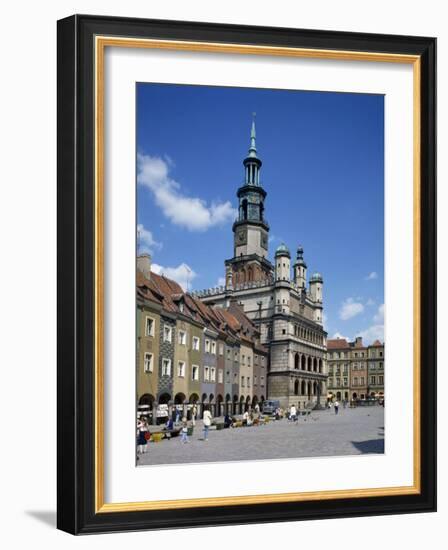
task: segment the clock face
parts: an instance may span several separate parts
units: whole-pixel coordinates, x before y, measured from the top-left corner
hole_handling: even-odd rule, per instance
[[[246,240],[246,232],[243,230],[239,230],[237,234],[237,240],[238,244],[245,244]]]
[[[268,248],[268,238],[266,234],[262,233],[261,236],[261,246],[265,249],[267,250]]]

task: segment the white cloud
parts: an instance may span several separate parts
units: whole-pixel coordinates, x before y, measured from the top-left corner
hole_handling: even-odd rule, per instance
[[[154,239],[152,232],[146,229],[142,224],[137,224],[138,242],[139,245],[138,250],[139,254],[145,253],[152,254],[155,249],[162,249],[162,244]]]
[[[217,286],[225,286],[225,277],[219,277],[217,283],[216,287]]]
[[[182,263],[176,267],[164,267],[158,264],[153,263],[151,267],[152,271],[157,274],[162,275],[177,282],[185,291],[191,289],[191,284],[193,280],[197,275],[194,270],[189,267],[186,263]]]
[[[230,201],[222,202],[213,202],[209,205],[202,199],[195,197],[187,197],[182,193],[180,184],[169,177],[169,168],[172,163],[161,158],[138,154],[137,163],[138,170],[137,179],[138,183],[147,187],[153,192],[156,203],[161,209],[165,216],[173,223],[192,231],[203,231],[213,226],[220,225],[232,220],[236,217],[237,212],[232,206]]]
[[[378,276],[377,272],[373,271],[374,272],[370,272],[365,278],[365,280],[374,280],[378,278]]]
[[[359,332],[356,336],[362,336],[365,344],[370,344],[374,341],[378,339],[382,342],[384,341],[384,324],[379,324],[377,325],[373,325],[365,330]]]
[[[344,336],[340,333],[337,330],[334,335],[333,334],[332,339],[344,339],[348,341],[350,341],[350,338],[346,336]]]
[[[365,330],[359,332],[356,336],[362,336],[368,345],[369,344],[376,340],[384,341],[384,304],[381,304],[373,318],[373,324]]]
[[[328,317],[326,313],[324,311],[323,314],[323,318],[322,316],[323,324],[326,325],[328,321]]]
[[[366,303],[366,306],[371,306],[375,305],[375,303],[372,299],[368,299]]]
[[[360,302],[355,301],[353,298],[348,298],[343,302],[339,311],[339,315],[340,319],[345,320],[351,319],[364,311],[364,305]]]
[[[378,309],[378,310],[373,319],[376,324],[384,324],[384,304],[381,304]]]

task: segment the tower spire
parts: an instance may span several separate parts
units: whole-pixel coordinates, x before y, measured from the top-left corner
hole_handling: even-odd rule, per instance
[[[249,157],[257,157],[256,142],[256,131],[255,120],[256,114],[254,111],[252,114],[252,122],[250,140]]]

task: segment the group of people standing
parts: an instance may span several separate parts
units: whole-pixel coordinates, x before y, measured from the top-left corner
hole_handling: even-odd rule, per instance
[[[150,428],[146,417],[142,416],[137,419],[137,460],[139,459],[139,455],[146,453],[148,448],[147,446],[151,438]],[[180,443],[189,443],[189,422],[185,416],[180,419],[180,412],[177,410],[175,421],[168,419],[163,430],[169,436],[171,436],[171,432],[180,424]],[[210,411],[206,407],[203,413],[203,440],[208,442],[209,429],[212,423],[212,416]],[[191,427],[196,426],[197,410],[196,406],[192,407],[191,422]]]

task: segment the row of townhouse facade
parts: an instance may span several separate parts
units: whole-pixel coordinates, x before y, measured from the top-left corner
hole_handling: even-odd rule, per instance
[[[345,339],[341,338],[327,341],[328,383],[328,397],[333,399],[352,401],[371,399],[384,400],[385,373],[384,368],[384,344],[377,340],[368,346],[364,345],[361,337],[357,337],[354,342],[349,342]]]
[[[140,411],[146,410],[154,423],[159,418],[180,416],[190,418],[195,411],[199,418],[206,405],[214,417],[226,414],[240,414],[261,405],[267,395],[268,349],[260,344],[259,332],[237,303],[231,303],[228,308],[210,307],[183,291],[177,283],[151,271],[150,256],[142,255],[137,260],[137,379],[136,396]]]

